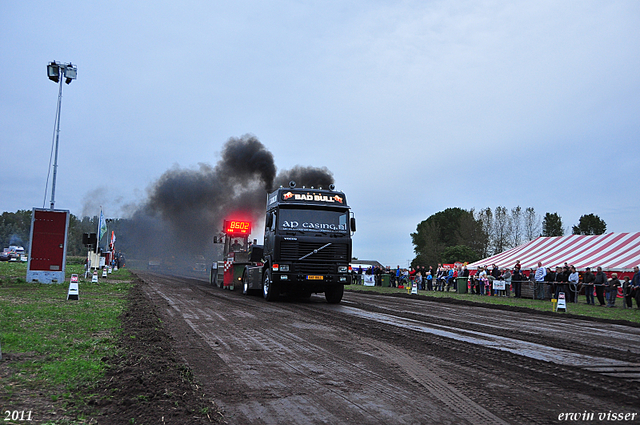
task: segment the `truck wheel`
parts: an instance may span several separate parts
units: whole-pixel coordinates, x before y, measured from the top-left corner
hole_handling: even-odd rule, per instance
[[[252,292],[251,291],[249,288],[249,283],[247,279],[247,276],[246,269],[243,273],[242,279],[242,283],[243,287],[242,291],[244,295],[248,295]]]
[[[267,270],[264,275],[263,284],[263,294],[264,298],[268,301],[273,301],[277,299],[279,294],[278,288],[276,283],[272,281],[271,275],[271,271]]]
[[[325,297],[327,302],[331,304],[336,304],[340,303],[343,296],[344,290],[344,285],[334,285],[328,286],[325,290]]]

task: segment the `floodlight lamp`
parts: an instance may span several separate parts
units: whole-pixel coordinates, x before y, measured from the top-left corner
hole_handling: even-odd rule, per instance
[[[71,81],[77,78],[77,68],[71,64],[70,64],[65,68],[64,75],[65,73],[66,81],[65,79],[66,84],[70,84]]]
[[[52,62],[47,66],[47,70],[48,78],[51,80],[57,83],[59,82],[59,78],[60,70],[58,64],[54,62]]]

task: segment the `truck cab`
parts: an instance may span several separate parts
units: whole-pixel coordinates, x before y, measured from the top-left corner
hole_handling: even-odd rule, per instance
[[[314,293],[324,293],[328,303],[339,303],[343,297],[344,285],[352,283],[349,264],[352,257],[352,234],[355,230],[355,219],[352,215],[344,193],[335,191],[333,185],[328,189],[316,188],[296,188],[292,181],[287,189],[282,187],[268,195],[267,202],[262,266],[247,265],[244,273],[243,286],[247,291],[260,289],[267,300],[276,300],[283,292],[307,297]]]

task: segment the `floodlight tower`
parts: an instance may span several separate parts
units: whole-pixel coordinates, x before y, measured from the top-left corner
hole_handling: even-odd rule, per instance
[[[62,89],[62,80],[65,79],[66,84],[70,84],[71,81],[77,78],[77,67],[70,63],[64,63],[53,61],[47,65],[47,74],[49,79],[59,84],[59,91],[55,126],[56,124],[55,145],[55,153],[53,169],[52,189],[50,205],[50,209],[53,210],[55,201],[55,192],[57,172],[58,148],[59,138]]]

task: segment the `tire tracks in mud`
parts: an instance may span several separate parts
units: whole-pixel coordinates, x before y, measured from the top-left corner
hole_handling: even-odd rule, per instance
[[[242,410],[235,410],[239,420],[247,420],[253,423],[269,423],[269,418],[278,417],[278,423],[420,423],[424,421],[434,423],[465,423],[440,406],[427,404],[411,409],[408,414],[396,407],[405,405],[412,396],[414,385],[407,389],[404,380],[392,373],[392,380],[383,373],[379,373],[350,360],[348,349],[343,349],[344,353],[336,354],[342,347],[331,346],[329,350],[320,343],[327,342],[330,346],[334,331],[327,331],[325,338],[315,342],[308,339],[309,333],[296,334],[281,328],[275,329],[268,327],[247,328],[246,321],[225,321],[224,326],[215,328],[215,335],[211,329],[204,328],[195,322],[205,315],[212,315],[205,309],[194,315],[190,308],[185,322],[211,347],[213,351],[236,376],[236,381],[243,384]],[[314,341],[321,329],[313,329],[313,323],[297,320],[291,324],[295,328],[315,331]],[[158,296],[164,298],[172,309],[184,309],[187,305],[175,302],[171,297],[154,290]],[[251,321],[256,319],[246,314],[246,305],[239,308]],[[285,316],[296,316],[285,308]],[[230,404],[223,401],[220,406],[230,408]],[[232,316],[236,308],[235,304],[229,312]],[[336,404],[341,405],[339,409],[334,408]]]
[[[177,323],[182,316],[182,343],[187,361],[209,381],[209,387],[221,400],[220,405],[227,408],[230,421],[262,423],[481,423],[548,423],[563,405],[575,411],[592,408],[593,403],[628,409],[640,402],[637,395],[620,403],[620,394],[639,393],[638,387],[629,386],[628,382],[572,366],[560,366],[438,336],[425,334],[390,324],[372,322],[342,313],[313,297],[311,302],[289,302],[267,303],[256,297],[247,297],[213,288],[200,281],[168,277],[162,284],[170,293],[163,298],[155,287],[150,292],[156,300],[163,299]],[[411,318],[427,325],[432,321],[452,325],[444,319],[406,310],[413,307],[404,305],[394,311],[398,318]],[[368,304],[369,300],[347,295],[344,304],[366,311],[388,311],[394,304],[382,302],[383,307]],[[529,333],[477,325],[482,331],[537,341],[541,337]],[[558,345],[568,345],[559,338]]]

